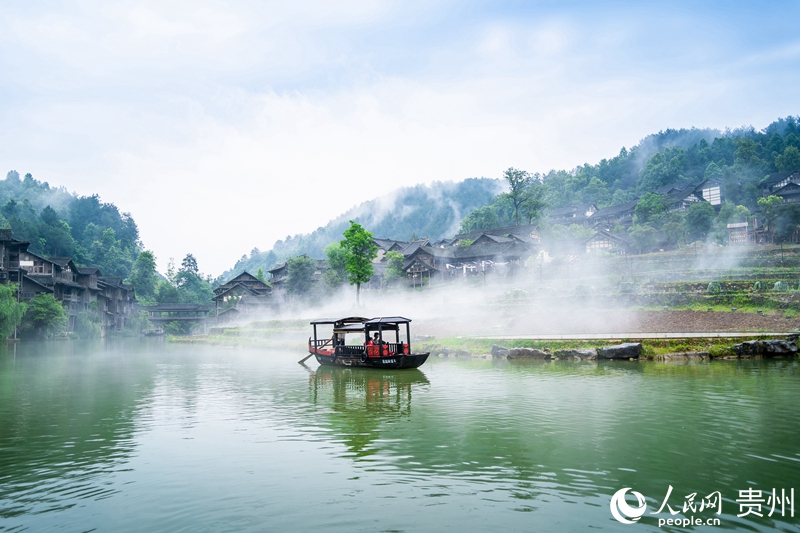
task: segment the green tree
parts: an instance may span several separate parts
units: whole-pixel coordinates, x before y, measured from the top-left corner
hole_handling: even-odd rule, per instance
[[[792,203],[788,204],[783,204],[777,207],[773,223],[774,227],[775,237],[781,244],[789,240],[796,231],[797,233],[800,222],[800,204]]]
[[[182,261],[181,266],[183,271],[198,274],[199,271],[197,262],[193,254],[189,253],[185,257]]]
[[[100,336],[101,332],[101,326],[100,328],[101,319],[97,312],[89,311],[82,311],[76,316],[74,330],[80,338],[87,339],[96,338]]]
[[[657,233],[656,229],[648,225],[638,225],[631,228],[629,235],[633,242],[633,247],[640,253],[646,252],[652,249],[657,243]]]
[[[660,195],[653,193],[646,193],[639,201],[635,207],[634,213],[635,217],[635,224],[644,224],[649,223],[657,225],[663,217],[666,208],[664,204],[663,199]]]
[[[263,283],[266,283],[266,280],[265,275],[263,269],[259,267],[255,276],[257,279]]]
[[[341,248],[345,250],[345,262],[348,279],[351,285],[356,285],[357,304],[360,304],[360,292],[361,284],[369,282],[374,272],[372,261],[377,255],[377,247],[373,241],[373,235],[359,224],[351,220],[350,226],[344,233],[344,238],[340,243]]]
[[[347,276],[346,263],[346,251],[336,242],[330,244],[325,248],[325,252],[327,259],[327,269],[323,277],[323,280],[326,286],[332,289],[340,287],[344,282]]]
[[[287,260],[287,277],[286,281],[287,291],[292,294],[301,295],[307,295],[311,290],[313,286],[314,274],[317,269],[317,260],[304,255]]]
[[[775,232],[774,234],[775,225],[775,221],[778,214],[778,208],[782,203],[782,198],[774,195],[758,199],[758,205],[764,216],[772,239],[774,240]]]
[[[56,300],[52,294],[44,293],[40,293],[31,300],[27,310],[24,315],[22,321],[21,330],[28,335],[38,338],[48,338],[64,331],[67,324],[67,315],[61,303]]]
[[[152,251],[147,250],[140,253],[134,263],[129,277],[127,282],[132,284],[137,298],[143,301],[151,301],[155,299],[158,276],[156,272],[156,261]]]
[[[584,202],[591,203],[595,203],[598,207],[602,207],[610,205],[611,195],[609,192],[607,184],[595,176],[591,178],[591,179],[585,188],[583,194]]]
[[[514,209],[514,221],[515,225],[519,225],[519,210],[526,198],[526,192],[529,187],[532,178],[528,172],[512,168],[508,168],[503,175],[509,186],[509,192],[505,194],[510,200]]]
[[[389,251],[386,255],[386,269],[384,273],[383,280],[384,285],[387,286],[392,284],[406,275],[403,269],[404,263],[404,258],[403,254],[395,251]]]
[[[156,284],[155,298],[157,303],[180,303],[180,296],[177,287],[173,285],[170,281],[161,280]]]
[[[18,290],[18,285],[9,283],[10,284],[0,285],[0,334],[7,338],[11,336],[14,332],[16,327],[21,323],[21,320],[27,309],[27,305],[17,301],[16,291]]]
[[[683,244],[685,236],[685,223],[684,216],[677,212],[668,214],[664,224],[662,225],[661,230],[668,244],[679,245]]]
[[[547,204],[544,199],[545,193],[544,185],[538,179],[530,179],[527,188],[524,192],[522,201],[520,207],[523,215],[527,220],[529,225],[539,221],[542,217],[542,213]]]
[[[691,242],[703,239],[707,236],[712,227],[716,212],[711,204],[704,202],[695,202],[688,208],[685,221],[687,231]]]
[[[800,169],[800,150],[794,146],[787,146],[781,155],[775,157],[775,165],[778,170],[784,172],[794,171]]]

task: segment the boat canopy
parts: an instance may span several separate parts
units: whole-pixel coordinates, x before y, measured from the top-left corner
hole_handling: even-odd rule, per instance
[[[369,319],[365,317],[346,317],[344,318],[326,318],[314,320],[309,323],[312,325],[337,324],[351,324],[355,323],[362,324]]]
[[[392,316],[388,317],[377,317],[373,318],[357,317],[334,318],[313,320],[311,324],[315,326],[332,324],[334,329],[334,333],[353,333],[363,331],[390,330],[398,330],[401,324],[407,324],[411,322],[411,319],[398,316]]]

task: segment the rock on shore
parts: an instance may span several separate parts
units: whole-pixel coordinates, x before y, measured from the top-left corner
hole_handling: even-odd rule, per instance
[[[540,359],[549,360],[551,357],[549,353],[533,348],[513,348],[508,351],[507,359],[511,360],[514,359]]]
[[[642,343],[624,343],[622,344],[598,348],[596,351],[598,359],[638,359],[642,352]]]
[[[579,348],[577,349],[572,349],[558,350],[553,353],[553,356],[559,359],[588,360],[594,360],[597,356],[596,350],[587,348]]]
[[[782,340],[769,340],[763,341],[755,340],[753,341],[747,341],[733,346],[734,352],[740,356],[760,356],[771,357],[783,355],[795,355],[798,351],[797,345],[793,342]]]

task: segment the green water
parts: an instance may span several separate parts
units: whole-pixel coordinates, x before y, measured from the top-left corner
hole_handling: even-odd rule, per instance
[[[723,497],[721,516],[707,510],[694,516],[719,518],[722,525],[693,528],[699,530],[742,529],[752,531],[800,531],[800,505],[795,504],[795,518],[762,508],[763,517],[739,517],[738,490],[794,489],[800,498],[800,378],[797,360],[724,362],[703,364],[523,362],[431,359],[419,370],[390,372],[298,366],[303,351],[195,347],[136,340],[101,345],[29,344],[0,353],[0,531],[282,531],[586,531],[658,531],[657,519],[672,517],[667,510],[654,516],[671,484],[670,507],[681,511],[686,494],[697,493],[696,501],[717,490]],[[612,494],[628,486],[646,496],[647,512],[638,524],[625,525],[612,518],[609,507]]]

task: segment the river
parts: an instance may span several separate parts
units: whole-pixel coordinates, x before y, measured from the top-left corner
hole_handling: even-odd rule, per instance
[[[376,531],[663,531],[739,529],[751,531],[800,531],[800,505],[794,504],[794,518],[787,503],[791,488],[800,498],[800,377],[797,360],[756,360],[701,363],[514,361],[431,359],[420,369],[388,372],[298,365],[302,351],[163,344],[158,339],[124,341],[21,344],[0,353],[0,531],[168,531],[172,532],[279,531],[371,532]],[[634,526],[621,523],[609,512],[612,495],[626,487],[628,506],[637,507],[636,491],[646,500],[645,513]],[[707,526],[660,527],[657,521],[685,517],[720,520]],[[667,505],[657,513],[672,486]]]

